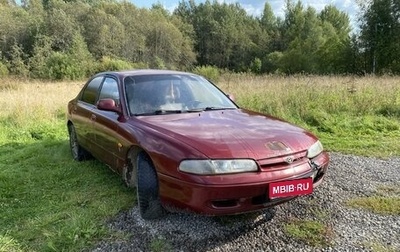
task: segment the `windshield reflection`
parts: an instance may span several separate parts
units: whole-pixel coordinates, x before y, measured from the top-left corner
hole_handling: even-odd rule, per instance
[[[152,75],[130,76],[125,78],[125,83],[126,97],[131,115],[154,115],[189,112],[197,112],[210,110],[227,109],[236,109],[237,107],[227,96],[211,83],[202,77],[196,75],[176,74],[159,74],[157,75]]]

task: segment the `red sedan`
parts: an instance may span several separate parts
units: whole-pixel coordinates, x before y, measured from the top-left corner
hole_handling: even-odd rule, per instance
[[[67,124],[73,158],[79,161],[92,156],[104,162],[115,171],[119,173],[128,186],[136,187],[137,197],[141,216],[146,219],[161,217],[166,211],[187,211],[209,215],[227,215],[254,211],[282,203],[301,195],[310,194],[322,181],[327,171],[329,157],[319,140],[312,134],[303,129],[276,118],[240,108],[225,94],[205,78],[194,74],[174,71],[154,70],[132,70],[134,71],[105,72],[94,75],[86,84],[76,98],[69,102]]]

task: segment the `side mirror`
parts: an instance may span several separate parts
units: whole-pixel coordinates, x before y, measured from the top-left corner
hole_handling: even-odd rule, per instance
[[[100,99],[97,104],[97,108],[100,110],[109,111],[117,112],[115,113],[121,114],[122,111],[121,111],[120,107],[118,107],[113,99],[107,98],[105,99]]]

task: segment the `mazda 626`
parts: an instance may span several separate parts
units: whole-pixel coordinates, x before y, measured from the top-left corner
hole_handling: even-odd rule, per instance
[[[208,215],[228,215],[256,211],[289,201],[301,195],[311,194],[323,180],[327,170],[329,158],[320,141],[310,132],[277,118],[241,108],[227,95],[205,78],[191,73],[161,70],[134,70],[130,71],[108,72],[99,73],[90,78],[76,97],[68,103],[67,124],[73,158],[79,161],[91,156],[103,162],[120,175],[127,185],[136,188],[138,206],[143,219],[159,218],[168,211],[182,211]],[[265,97],[266,104],[269,97]]]

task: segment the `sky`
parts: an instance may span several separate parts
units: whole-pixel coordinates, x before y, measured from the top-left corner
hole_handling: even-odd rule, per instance
[[[349,15],[352,26],[356,26],[357,20],[357,16],[359,9],[357,5],[354,0],[300,0],[305,8],[309,6],[313,7],[318,13],[327,5],[332,5],[336,6],[339,10],[343,11]],[[249,15],[258,16],[262,14],[265,2],[268,2],[272,8],[274,12],[275,16],[284,18],[285,4],[285,0],[218,0],[218,2],[234,3],[238,2],[246,10]],[[154,4],[161,3],[164,7],[166,9],[172,12],[178,5],[181,0],[130,0],[134,5],[141,8],[150,8]],[[205,0],[195,0],[196,4],[197,3],[205,2]],[[297,3],[296,0],[293,2]]]

